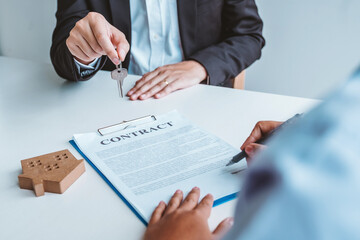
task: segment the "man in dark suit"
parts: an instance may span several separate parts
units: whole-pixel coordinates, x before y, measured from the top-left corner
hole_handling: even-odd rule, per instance
[[[265,42],[262,36],[262,29],[263,25],[258,13],[254,0],[173,0],[173,6],[170,0],[160,4],[168,5],[166,10],[159,7],[159,12],[150,11],[149,6],[155,2],[148,1],[110,0],[105,1],[87,0],[58,0],[57,24],[53,34],[53,41],[51,49],[51,59],[55,69],[60,76],[69,80],[76,81],[88,80],[99,70],[113,70],[120,61],[124,61],[123,66],[130,69],[130,73],[144,75],[128,93],[131,100],[153,97],[160,98],[176,90],[192,86],[204,81],[212,85],[232,87],[232,80],[243,70],[260,58],[262,48]],[[153,63],[149,56],[139,56],[135,56],[136,49],[152,48],[157,41],[148,35],[147,44],[138,44],[143,38],[135,39],[142,30],[150,32],[154,31],[152,22],[163,25],[161,29],[165,29],[163,46],[159,45],[152,53],[166,60],[157,65]],[[154,19],[158,15],[163,15],[174,10],[176,14],[171,14],[156,23]],[[135,61],[147,57],[150,64],[145,67]],[[141,18],[149,24],[136,25],[136,21]],[[174,25],[166,25],[166,21],[175,22],[178,29],[174,29]],[[141,14],[133,11],[141,7],[145,9]],[[173,31],[175,36],[166,35],[166,31]],[[176,47],[167,51],[167,47],[172,44]],[[176,36],[180,40],[176,43]],[[162,50],[166,52],[158,54]]]

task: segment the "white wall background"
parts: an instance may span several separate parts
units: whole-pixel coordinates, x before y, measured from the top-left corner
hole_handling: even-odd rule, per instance
[[[264,21],[264,35],[267,41],[267,45],[264,49],[262,59],[249,68],[246,83],[246,89],[280,94],[315,98],[319,98],[345,80],[357,66],[360,66],[360,0],[257,0],[260,13]]]
[[[49,52],[51,44],[52,32],[55,26],[55,13],[57,6],[57,0],[0,0],[0,54],[6,56],[27,59],[32,59],[35,61],[50,62]]]
[[[257,0],[260,13],[265,23],[264,34],[268,43],[263,51],[263,58],[254,64],[247,72],[246,89],[280,94],[315,98],[319,98],[346,78],[356,66],[360,64],[360,0]],[[56,0],[0,0],[0,55],[35,60],[33,61],[50,62],[49,53],[52,31],[55,25]]]

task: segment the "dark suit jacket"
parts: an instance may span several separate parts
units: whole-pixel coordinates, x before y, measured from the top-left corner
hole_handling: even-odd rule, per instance
[[[261,56],[261,50],[265,43],[262,34],[263,23],[259,16],[254,0],[178,0],[178,14],[180,34],[185,60],[195,60],[202,64],[206,69],[210,78],[210,84],[232,87],[232,79]],[[94,11],[101,14],[113,25],[125,34],[129,43],[131,43],[131,24],[129,0],[58,0],[57,24],[53,34],[53,39],[50,53],[52,62],[56,71],[61,77],[74,81],[88,80],[96,73],[84,78],[79,75],[72,56],[67,47],[65,42],[76,22],[86,16],[89,12]],[[101,68],[105,70],[113,70],[115,67],[110,60],[106,61],[107,57],[103,56],[101,60]],[[128,68],[129,60],[129,53],[123,65]]]

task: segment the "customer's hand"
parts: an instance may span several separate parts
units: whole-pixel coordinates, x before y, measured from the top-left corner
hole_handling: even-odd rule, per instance
[[[131,100],[144,100],[153,97],[157,98],[161,98],[169,94],[174,91],[181,89],[187,88],[197,84],[206,79],[207,73],[204,67],[199,63],[195,61],[189,60],[191,61],[184,61],[179,63],[168,65],[163,66],[158,68],[151,72],[144,74],[142,78],[137,81],[135,86],[127,93]]]
[[[259,121],[255,126],[252,131],[250,135],[241,146],[241,150],[245,150],[248,156],[247,161],[250,162],[254,155],[260,150],[265,148],[265,146],[260,144],[254,143],[264,137],[266,137],[271,131],[277,127],[282,124],[282,122],[274,121]]]
[[[97,58],[101,57],[103,55],[107,55],[115,65],[119,65],[119,58],[123,62],[129,50],[129,45],[124,34],[109,23],[107,21],[101,14],[94,12],[90,12],[87,16],[77,22],[73,29],[70,32],[70,34],[66,41],[66,44],[69,50],[76,60],[84,64],[88,64]]]
[[[214,239],[221,239],[231,227],[233,222],[233,218],[227,218],[219,224],[217,228],[212,233],[209,229],[207,221],[209,217],[213,203],[213,199],[212,195],[208,194],[198,204],[200,193],[199,188],[193,188],[183,202],[183,194],[180,190],[176,191],[166,207],[165,202],[161,202],[154,211],[144,237],[145,240],[170,240],[174,239],[178,240],[187,239],[185,240]]]

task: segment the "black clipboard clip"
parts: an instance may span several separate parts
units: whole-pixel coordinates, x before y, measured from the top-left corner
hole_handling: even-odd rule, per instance
[[[147,116],[146,116],[130,120],[124,121],[120,123],[104,127],[97,130],[100,135],[102,136],[116,132],[121,131],[126,129],[131,128],[147,123],[157,120],[155,116],[153,115],[149,115]]]

